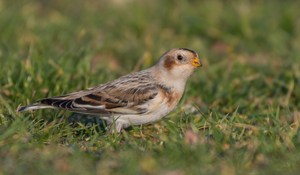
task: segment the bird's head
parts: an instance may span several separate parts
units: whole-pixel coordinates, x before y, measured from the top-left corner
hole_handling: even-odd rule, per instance
[[[201,62],[199,61],[198,54],[194,51],[189,49],[183,48],[175,48],[177,49],[172,49],[163,54],[160,59],[158,64],[160,68],[164,70],[169,76],[176,79],[181,78],[186,78],[186,79],[192,74],[195,69],[202,66]]]

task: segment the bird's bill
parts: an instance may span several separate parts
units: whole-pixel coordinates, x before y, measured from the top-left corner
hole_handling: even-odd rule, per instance
[[[197,57],[196,56],[193,60],[192,58],[192,65],[195,67],[201,67],[202,65]]]

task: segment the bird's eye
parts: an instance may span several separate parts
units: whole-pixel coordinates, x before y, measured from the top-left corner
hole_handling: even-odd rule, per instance
[[[181,55],[177,55],[177,59],[181,61],[182,59],[183,61],[183,56]]]

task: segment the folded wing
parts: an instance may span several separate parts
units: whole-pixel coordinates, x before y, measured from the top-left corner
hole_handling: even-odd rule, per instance
[[[131,114],[142,114],[147,113],[147,109],[145,104],[149,102],[156,97],[159,91],[157,86],[151,79],[149,76],[145,75],[132,74],[132,75],[126,77],[122,77],[118,80],[107,83],[94,88],[83,91],[76,92],[68,95],[50,98],[46,98],[39,101],[40,104],[47,105],[76,112],[90,114],[124,114],[122,115]]]

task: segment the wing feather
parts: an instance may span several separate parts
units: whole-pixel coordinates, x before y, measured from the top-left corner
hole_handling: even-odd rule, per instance
[[[137,72],[139,73],[130,74],[113,81],[90,89],[69,94],[62,96],[50,98],[43,99],[39,101],[41,104],[45,104],[51,106],[81,113],[96,114],[142,114],[148,112],[144,104],[155,98],[159,92],[159,88],[152,79],[150,75],[145,74],[145,72]]]

